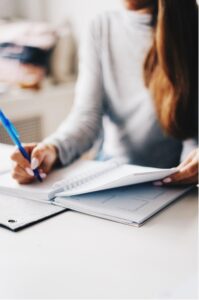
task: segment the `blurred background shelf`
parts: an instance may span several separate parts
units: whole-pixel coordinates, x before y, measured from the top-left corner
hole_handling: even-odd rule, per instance
[[[7,67],[2,63],[0,70],[3,76],[8,69],[10,73],[6,74],[8,78],[8,85],[0,83],[0,107],[14,123],[19,131],[23,142],[38,142],[53,132],[68,115],[74,100],[74,93],[77,74],[78,52],[80,43],[90,21],[95,15],[105,10],[114,10],[121,9],[122,5],[122,0],[101,0],[99,1],[87,0],[0,0],[0,28],[1,32],[0,37],[5,36],[5,40],[1,39],[1,43],[5,42],[8,36],[5,32],[3,26],[8,24],[8,28],[15,21],[18,27],[18,22],[33,22],[31,27],[40,26],[44,23],[48,31],[52,37],[55,31],[56,41],[52,48],[53,52],[50,61],[50,65],[46,75],[42,81],[38,80],[39,90],[36,91],[29,89],[18,88],[24,85],[19,82],[12,82],[11,77],[15,76],[16,81],[18,80],[17,72],[15,67],[11,68]],[[10,143],[10,140],[0,124],[0,143]],[[11,30],[11,37],[16,28],[14,23],[14,30]],[[33,41],[34,39],[34,30],[33,32]],[[26,78],[26,72],[24,77]]]
[[[0,97],[0,107],[13,121],[20,133],[23,142],[38,142],[53,132],[66,117],[69,113],[73,102],[75,85],[75,81],[66,84],[52,85],[50,82],[46,81],[42,89],[38,91],[32,91],[16,89],[12,89],[11,91]],[[0,143],[10,143],[10,140],[0,124]]]

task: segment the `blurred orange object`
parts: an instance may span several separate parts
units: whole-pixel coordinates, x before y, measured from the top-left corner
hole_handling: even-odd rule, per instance
[[[22,88],[26,88],[37,89],[41,88],[41,84],[46,72],[44,68],[39,66],[35,66],[31,64],[23,64],[13,60],[9,60],[3,59],[0,58],[0,67],[1,65],[0,80],[2,82],[8,82],[12,84],[20,86]]]

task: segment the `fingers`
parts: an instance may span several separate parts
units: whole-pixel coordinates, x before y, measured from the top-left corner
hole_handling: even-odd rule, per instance
[[[171,176],[166,178],[161,181],[154,183],[157,186],[165,185],[180,184],[197,184],[198,182],[198,150],[194,150],[187,158],[183,163],[179,165],[178,169],[179,171]]]
[[[198,180],[198,176],[194,176],[187,179],[183,180],[182,180],[178,182],[173,182],[174,186],[176,184],[185,185],[190,184],[194,185],[192,184],[197,184]]]
[[[30,168],[30,163],[22,156],[21,152],[17,149],[18,150],[15,150],[11,156],[11,160],[15,162],[17,162],[17,164],[19,164],[22,168],[27,169],[25,168]]]
[[[171,176],[170,177],[170,182],[166,179],[163,180],[164,183],[167,183],[174,182],[172,183],[184,181],[188,180],[196,175],[197,175],[198,171],[197,165],[194,160],[180,169],[179,172]]]
[[[195,150],[191,152],[188,156],[179,166],[179,168],[181,168],[185,166],[192,161],[192,160],[197,154],[197,150]]]
[[[31,157],[31,167],[34,171],[34,169],[40,167],[43,169],[44,173],[48,174],[52,168],[57,158],[57,153],[55,147],[52,145],[47,145],[39,144],[33,151]]]
[[[30,164],[28,160],[24,158],[20,151],[17,149],[12,153],[11,158],[11,160],[25,170],[27,170],[26,171],[28,175],[32,175],[33,172],[32,172]],[[24,145],[24,148],[29,155],[30,155],[33,149],[36,145],[37,144],[27,144],[29,145]]]
[[[12,176],[17,182],[22,184],[23,183],[29,183],[33,181],[34,179],[34,175],[33,171],[32,174],[27,174],[29,173],[25,171],[22,167],[17,164],[15,164],[15,165],[12,172]]]
[[[40,174],[43,179],[45,179],[47,174],[49,173],[56,161],[58,156],[57,150],[55,146],[54,145],[34,144],[29,144],[24,146],[25,150],[27,151],[30,156],[31,160],[30,164],[23,156],[20,152],[19,150],[15,150],[11,157],[15,164],[13,170],[13,178],[17,180],[20,183],[28,183],[34,180],[34,174],[33,170],[39,168]]]
[[[30,168],[30,172],[26,170],[25,170],[16,163],[15,164],[12,171],[12,175],[13,179],[15,179],[18,183],[22,184],[29,183],[33,182],[35,179],[34,173]],[[39,172],[42,179],[44,179],[46,178],[46,174],[44,174],[42,169],[39,169]]]
[[[45,158],[46,154],[46,150],[44,146],[40,145],[39,145],[33,149],[31,156],[31,169],[33,169],[33,170],[39,167],[43,162]]]
[[[31,178],[32,179],[21,177],[22,176],[18,176],[17,178],[12,177],[20,184],[29,184],[33,182],[35,180]]]
[[[14,165],[13,163],[12,177],[20,183],[29,183],[35,180],[34,173],[32,169],[31,170],[31,165],[28,160],[24,158],[20,151],[17,149],[16,149],[11,156],[12,161],[13,159]],[[24,147],[27,152],[30,156],[31,158],[31,152],[32,154],[33,150],[37,148],[37,145],[35,144],[27,144],[29,145],[24,145]],[[42,171],[44,170],[40,170],[40,176],[44,179],[46,178],[46,174]]]

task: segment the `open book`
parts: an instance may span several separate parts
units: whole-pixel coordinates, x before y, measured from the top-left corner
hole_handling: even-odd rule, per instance
[[[160,169],[124,164],[122,160],[117,160],[113,159],[105,162],[89,161],[79,161],[68,167],[53,171],[43,183],[36,182],[30,185],[18,185],[11,177],[10,172],[0,175],[0,192],[7,195],[29,199],[38,200],[52,200],[56,197],[61,196],[71,196],[106,190],[121,187],[128,186],[144,182],[156,181],[164,178],[176,172],[176,168],[170,169]]]

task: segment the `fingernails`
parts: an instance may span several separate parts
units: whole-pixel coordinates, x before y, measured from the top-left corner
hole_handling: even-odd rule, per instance
[[[172,181],[172,179],[170,178],[166,178],[162,181],[165,183],[171,183]]]
[[[33,158],[31,162],[31,169],[34,170],[39,166],[39,162],[38,159],[34,158]]]
[[[34,176],[34,172],[29,168],[24,169],[26,170],[26,172],[28,175],[33,177]]]
[[[162,186],[164,184],[160,181],[155,182],[153,183],[155,187],[156,186]]]
[[[39,175],[42,177],[40,178],[45,179],[47,176],[47,174],[43,173]]]

